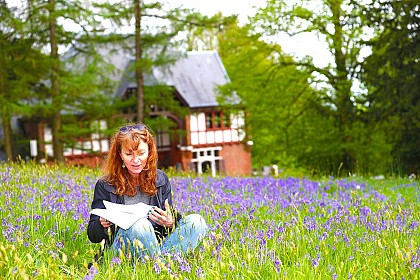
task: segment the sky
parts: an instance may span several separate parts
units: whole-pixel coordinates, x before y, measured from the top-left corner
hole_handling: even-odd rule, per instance
[[[195,8],[203,14],[210,16],[220,11],[225,16],[237,13],[240,24],[246,23],[249,16],[253,16],[259,7],[260,8],[265,7],[266,0],[165,0],[175,7],[182,5],[186,8]],[[282,48],[284,52],[297,58],[301,58],[307,55],[312,56],[314,65],[321,68],[326,67],[330,63],[334,64],[334,59],[328,48],[327,43],[319,40],[315,34],[302,34],[291,37],[285,34],[278,36],[276,41]],[[362,92],[359,81],[354,79],[352,90],[356,92]],[[361,53],[362,57],[369,55],[370,51],[362,48]],[[320,4],[318,0],[312,0],[314,5]],[[286,0],[290,3],[294,2],[296,0]]]
[[[186,8],[196,9],[201,13],[210,16],[220,11],[225,16],[237,14],[240,23],[246,23],[248,16],[254,15],[257,9],[265,6],[266,0],[166,0],[171,6],[176,7],[182,6]],[[319,67],[325,67],[328,63],[332,62],[332,57],[328,50],[325,42],[319,41],[315,35],[307,34],[299,35],[292,38],[286,35],[280,35],[277,40],[284,52],[297,58],[301,58],[306,55],[313,57],[314,64]],[[8,4],[20,5],[20,0],[7,0]],[[107,0],[111,2],[116,0]]]
[[[182,6],[186,8],[192,8],[196,9],[203,14],[210,16],[220,11],[225,16],[233,14],[237,14],[240,23],[246,23],[248,16],[254,15],[257,9],[265,6],[266,0],[184,0],[166,0],[175,7]],[[313,57],[315,66],[324,67],[333,60],[330,53],[327,49],[326,43],[319,41],[315,35],[306,34],[304,35],[299,35],[292,38],[285,34],[278,37],[278,42],[282,47],[283,51],[298,58],[301,58],[306,55]]]
[[[193,8],[198,10],[202,13],[208,15],[212,15],[220,11],[225,15],[238,14],[240,22],[244,22],[247,16],[251,15],[257,10],[253,7],[261,7],[265,5],[265,0],[211,0],[213,1],[205,0],[169,0],[170,3],[175,6],[182,6],[188,8]]]

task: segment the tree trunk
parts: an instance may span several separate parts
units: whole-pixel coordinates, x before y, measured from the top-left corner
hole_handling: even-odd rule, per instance
[[[3,136],[6,158],[8,160],[12,160],[13,158],[12,148],[11,143],[11,138],[10,119],[6,106],[0,103],[0,108],[1,116],[0,114],[3,130]],[[0,95],[4,96],[0,98],[0,102],[2,98],[7,98],[6,95],[5,82],[5,78],[3,69],[0,68]],[[5,64],[4,60],[5,61],[3,52],[1,52],[3,49],[3,44],[1,44],[4,41],[0,41],[0,63],[0,67]]]
[[[137,122],[144,122],[144,89],[143,68],[141,62],[142,57],[141,34],[141,0],[134,0],[135,10],[135,48],[136,52],[135,53],[135,71],[137,87]]]
[[[56,18],[54,14],[55,10],[55,0],[49,0],[50,10],[49,18],[50,38],[50,46],[51,50],[50,55],[52,59],[51,84],[51,95],[54,111],[51,121],[52,129],[53,148],[54,158],[59,162],[64,162],[63,152],[62,145],[60,137],[61,119],[61,110],[62,106],[59,94],[60,94],[60,90],[59,71],[60,65],[58,51],[58,47],[56,35]]]
[[[4,142],[4,145],[6,157],[7,160],[14,160],[12,145],[12,140],[11,142],[12,137],[11,135],[12,133],[10,123],[10,117],[9,117],[4,114],[2,114],[1,118],[2,122]]]
[[[346,65],[346,54],[344,53],[343,34],[343,27],[340,21],[342,11],[340,2],[331,1],[330,5],[334,28],[334,55],[336,66],[336,81],[331,83],[336,91],[336,101],[337,111],[338,127],[341,137],[341,142],[343,149],[342,159],[343,165],[343,169],[349,171],[353,169],[356,159],[352,148],[353,144],[353,136],[350,134],[354,119],[354,110],[352,102],[350,98],[351,96],[351,83],[348,79],[349,74]]]

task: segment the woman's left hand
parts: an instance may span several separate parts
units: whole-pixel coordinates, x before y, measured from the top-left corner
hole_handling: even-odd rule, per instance
[[[169,228],[173,227],[174,223],[172,213],[167,198],[165,201],[165,207],[166,211],[163,210],[157,207],[154,207],[152,211],[148,214],[148,218],[152,221],[159,225]]]

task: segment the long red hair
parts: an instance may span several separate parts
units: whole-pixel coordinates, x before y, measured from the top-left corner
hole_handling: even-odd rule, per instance
[[[158,154],[153,136],[147,127],[142,124],[138,124],[133,126],[125,126],[117,130],[112,138],[108,155],[102,169],[106,181],[111,185],[115,186],[117,195],[125,195],[132,196],[137,193],[137,186],[135,185],[129,180],[130,176],[126,168],[123,168],[123,162],[120,155],[122,148],[128,149],[134,151],[138,149],[140,143],[143,142],[147,143],[149,152],[147,162],[144,168],[139,175],[140,187],[140,191],[150,196],[156,195],[157,190],[156,186],[157,170],[157,166]],[[141,127],[140,131],[137,127]]]

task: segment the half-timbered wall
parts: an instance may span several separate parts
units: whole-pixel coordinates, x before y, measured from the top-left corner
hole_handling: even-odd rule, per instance
[[[242,141],[245,135],[243,130],[244,122],[243,114],[233,115],[235,114],[230,114],[227,122],[225,123],[219,120],[219,125],[215,125],[215,121],[211,122],[211,115],[214,121],[214,114],[219,112],[206,113],[202,112],[200,113],[195,113],[190,115],[190,133],[191,145],[196,146],[204,146],[220,144],[236,143]],[[224,116],[222,115],[218,115],[219,118]]]
[[[78,156],[87,154],[91,154],[92,152],[99,153],[104,153],[108,152],[109,148],[109,139],[99,133],[92,133],[90,138],[83,138],[76,142],[73,147],[65,147],[63,153],[65,157]],[[49,156],[53,157],[52,136],[52,132],[50,127],[45,127],[44,131],[45,149],[45,153]],[[106,130],[107,126],[105,121],[97,121],[98,131]]]

